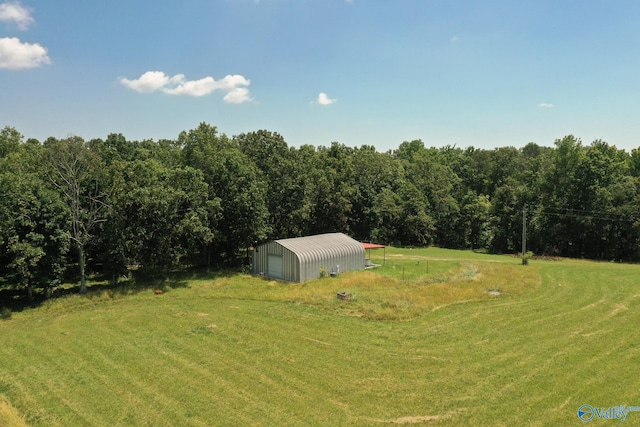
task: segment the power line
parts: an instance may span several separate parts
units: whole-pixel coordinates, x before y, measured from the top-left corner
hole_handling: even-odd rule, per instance
[[[618,217],[619,218],[611,217],[602,217],[591,215],[585,215],[562,213],[550,212],[540,211],[536,212],[536,213],[544,215],[554,216],[558,216],[572,218],[582,218],[599,220],[608,221],[631,222],[636,222],[636,218],[627,216],[626,218]]]

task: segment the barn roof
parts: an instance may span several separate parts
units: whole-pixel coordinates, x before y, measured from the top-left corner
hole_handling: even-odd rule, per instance
[[[300,260],[316,258],[325,255],[337,255],[358,252],[364,253],[364,248],[361,243],[341,233],[329,233],[320,235],[274,240],[279,244],[297,254]]]

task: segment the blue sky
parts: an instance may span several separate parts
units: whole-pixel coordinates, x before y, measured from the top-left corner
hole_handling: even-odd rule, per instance
[[[626,150],[640,147],[640,2],[633,0],[548,0],[521,1],[485,0],[138,0],[98,2],[75,0],[0,0],[0,127],[13,126],[28,138],[65,137],[104,138],[110,133],[121,133],[130,140],[176,138],[181,131],[195,128],[203,120],[229,135],[264,129],[280,133],[290,145],[329,145],[333,140],[351,146],[374,145],[381,151],[397,148],[401,142],[421,138],[427,146],[521,147],[531,141],[545,146],[570,133],[588,144],[599,138]]]

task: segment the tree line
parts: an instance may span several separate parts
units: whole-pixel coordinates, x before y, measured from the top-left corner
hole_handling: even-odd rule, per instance
[[[572,135],[556,140],[552,148],[530,143],[521,148],[503,147],[490,150],[449,146],[429,149],[421,140],[402,142],[397,149],[379,153],[373,146],[350,147],[343,145],[290,147],[279,133],[262,130],[229,137],[205,122],[196,128],[182,133],[174,140],[128,141],[121,133],[87,141],[75,135],[64,139],[26,140],[16,129],[6,126],[0,133],[0,288],[24,289],[32,296],[34,289],[49,291],[71,275],[85,292],[88,273],[103,274],[114,283],[134,264],[159,273],[187,265],[211,267],[248,262],[251,247],[266,240],[341,231],[359,240],[402,246],[437,246],[514,253],[521,249],[524,209],[527,217],[527,248],[537,254],[634,262],[640,260],[640,150],[627,152],[598,139],[587,146]]]

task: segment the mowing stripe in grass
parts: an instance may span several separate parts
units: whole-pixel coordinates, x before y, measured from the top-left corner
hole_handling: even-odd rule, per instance
[[[347,282],[356,287],[355,276],[290,286],[241,276],[190,283],[191,288],[171,289],[159,298],[150,293],[87,303],[80,297],[52,303],[50,308],[14,314],[11,320],[0,324],[0,391],[35,426],[111,425],[363,425],[417,422],[451,425],[565,425],[577,422],[576,409],[585,402],[602,407],[640,403],[640,384],[633,371],[640,361],[638,266],[567,261],[533,261],[526,267],[508,263],[512,258],[460,254],[459,266],[472,261],[478,268],[476,276],[438,284],[388,282],[388,294],[370,281],[357,288],[358,296],[370,298],[367,306],[336,302],[335,291]],[[389,304],[402,321],[382,322],[352,315],[371,309],[374,316],[386,297],[407,300],[410,308]],[[449,303],[446,295],[458,296],[478,291],[464,303]],[[490,285],[505,291],[496,298],[484,293]],[[428,257],[432,251],[410,253]]]

